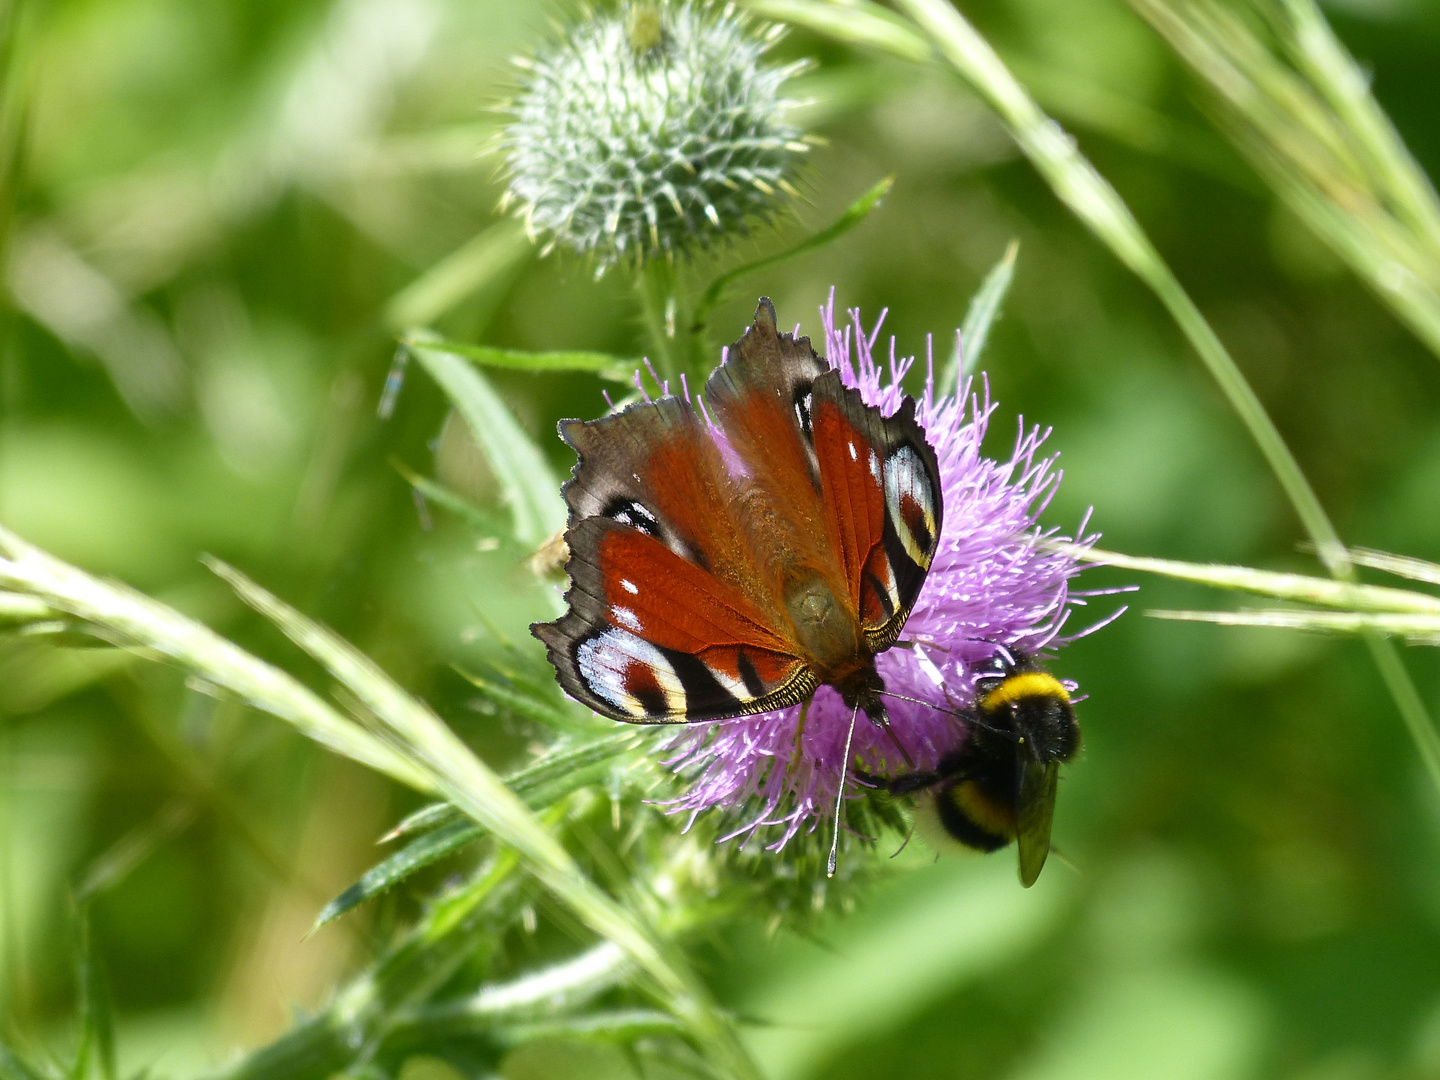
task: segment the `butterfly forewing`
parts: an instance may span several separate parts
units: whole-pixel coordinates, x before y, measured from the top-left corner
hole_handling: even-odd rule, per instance
[[[716,719],[775,708],[801,700],[814,689],[815,679],[776,627],[781,623],[759,582],[760,573],[735,521],[731,483],[713,437],[689,403],[668,396],[589,423],[567,422],[561,432],[581,456],[565,494],[570,510],[567,614],[558,621],[531,628],[544,643],[566,692],[596,711],[627,722],[658,723]]]
[[[606,518],[592,517],[571,528],[569,612],[557,622],[537,626],[534,631],[547,646],[564,688],[584,704],[616,719],[642,723],[685,722],[739,715],[795,703],[814,689],[814,679],[782,638],[767,626],[767,620],[745,597],[649,535]]]
[[[779,578],[796,566],[806,566],[839,584],[838,570],[826,543],[826,510],[820,490],[820,472],[811,438],[811,403],[814,383],[830,370],[811,347],[808,339],[779,334],[770,302],[761,301],[751,328],[727,352],[725,362],[712,373],[706,384],[706,402],[736,461],[741,524],[761,554],[760,562],[770,576],[766,585],[775,596],[784,589]]]

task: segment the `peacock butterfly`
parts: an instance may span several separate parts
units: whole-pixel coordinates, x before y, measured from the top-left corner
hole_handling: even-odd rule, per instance
[[[816,354],[807,338],[778,333],[774,305],[762,297],[751,326],[706,381],[704,417],[687,399],[668,395],[593,421],[563,420],[559,432],[580,458],[563,490],[568,506],[568,612],[557,621],[532,625],[568,694],[601,714],[631,723],[679,723],[717,720],[807,702],[820,684],[832,685],[848,706],[889,728],[875,656],[895,643],[925,579],[942,526],[942,496],[936,456],[915,419],[915,402],[907,396],[893,416],[885,416]]]

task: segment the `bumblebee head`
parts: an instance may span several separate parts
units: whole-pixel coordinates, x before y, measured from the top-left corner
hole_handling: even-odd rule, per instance
[[[976,714],[982,723],[998,733],[1002,732],[1028,747],[1035,760],[1042,762],[1068,761],[1079,748],[1080,730],[1068,692],[1062,683],[1030,658],[1013,653],[1008,659],[1004,653],[997,655],[997,671],[981,678],[977,684]]]

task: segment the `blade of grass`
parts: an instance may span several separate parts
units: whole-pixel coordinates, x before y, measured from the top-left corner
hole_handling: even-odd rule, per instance
[[[407,338],[401,338],[402,343],[438,349],[463,357],[483,367],[530,372],[576,372],[589,373],[608,381],[630,384],[642,363],[603,353],[579,350],[532,352],[457,342],[439,338]]]
[[[236,694],[245,701],[284,720],[315,741],[421,791],[434,791],[428,778],[379,739],[345,717],[288,674],[256,658],[194,620],[123,585],[102,581],[52,556],[0,526],[0,587],[38,598],[47,605],[106,630],[125,642],[158,652],[205,681]]]
[[[562,732],[593,730],[595,724],[590,720],[558,709],[551,703],[528,694],[508,688],[457,667],[457,672],[479,690],[484,697],[517,715]]]
[[[54,619],[57,613],[37,597],[16,593],[0,592],[0,626],[7,624],[23,625],[27,623]]]
[[[1440,597],[1403,589],[1348,583],[1305,575],[1260,570],[1234,565],[1202,564],[1134,556],[1076,545],[1051,542],[1048,546],[1083,562],[1136,570],[1223,589],[1244,591],[1281,599],[1317,604],[1359,612],[1408,613],[1440,617]]]
[[[494,470],[514,519],[514,538],[533,549],[565,526],[567,513],[559,491],[559,485],[538,447],[482,374],[464,358],[415,337],[407,344],[413,356],[429,371],[467,423]]]
[[[519,854],[531,873],[596,934],[622,947],[655,984],[669,1008],[726,1074],[737,1077],[759,1076],[731,1026],[675,948],[660,938],[595,884],[522,801],[429,708],[410,696],[367,658],[327,630],[310,621],[230,567],[211,559],[208,564],[246,600],[318,661],[368,708],[382,725],[391,741],[417,768],[423,769],[448,799]]]
[[[1433,782],[1440,786],[1440,738],[1411,677],[1401,661],[1393,643],[1375,627],[1358,626],[1360,633]],[[1102,552],[1100,561],[1110,565],[1126,567],[1229,588],[1241,588],[1290,599],[1305,599],[1309,596],[1327,595],[1317,589],[1317,579],[1299,582],[1300,575],[1271,575],[1267,572],[1237,567],[1209,567],[1163,560],[1153,560]],[[1398,593],[1425,610],[1418,597],[1427,602],[1436,599],[1419,593],[1337,582],[1338,587],[1357,591],[1343,595],[1360,598],[1382,596]],[[1088,558],[1089,554],[1075,549],[1076,557]],[[1328,593],[1332,598],[1342,594]]]
[[[1384,635],[1404,637],[1425,643],[1440,643],[1440,615],[1429,616],[1409,614],[1310,611],[1287,609],[1271,609],[1227,611],[1181,610],[1158,609],[1145,612],[1148,616],[1166,620],[1204,622],[1223,625],[1270,627],[1342,633],[1358,633],[1365,630],[1372,630]]]
[[[197,807],[193,801],[183,798],[172,798],[150,819],[128,831],[90,864],[74,889],[76,900],[83,903],[96,894],[114,888],[164,844],[179,834],[195,820]]]
[[[935,59],[935,49],[909,22],[877,4],[849,2],[832,4],[818,3],[813,0],[744,0],[744,6],[767,19],[804,26],[851,46],[875,49],[909,60],[923,63]]]
[[[1068,207],[1135,273],[1152,288],[1209,369],[1229,403],[1245,425],[1289,499],[1327,568],[1343,576],[1350,569],[1343,545],[1298,464],[1233,359],[1111,185],[1079,151],[1074,140],[1043,113],[990,46],[963,16],[943,0],[897,0],[899,6],[934,43],[951,65],[991,104],[1028,158]]]
[[[518,222],[507,218],[490,226],[461,247],[434,265],[393,297],[386,306],[384,316],[386,325],[396,332],[428,325],[469,296],[488,286],[502,281],[516,269],[520,261],[532,248]]]
[[[1427,237],[1430,243],[1440,248],[1440,202],[1430,181],[1411,154],[1391,122],[1370,91],[1370,81],[1334,33],[1314,0],[1282,0],[1291,28],[1286,43],[1296,64],[1325,97],[1374,162],[1382,163],[1388,189],[1398,209],[1413,229]]]
[[[1019,239],[1012,239],[1000,261],[992,269],[971,301],[961,328],[961,346],[964,352],[961,368],[966,375],[974,373],[987,340],[990,329],[1000,312],[1001,306],[1011,284],[1019,246]]]
[[[993,108],[1019,146],[1062,201],[1156,294],[1200,357],[1269,465],[1328,572],[1340,581],[1354,582],[1355,569],[1335,529],[1285,442],[1231,356],[1115,190],[1079,151],[1074,139],[1042,111],[989,44],[957,10],[944,0],[895,0],[922,35]],[[844,7],[807,0],[789,0],[787,20],[801,22],[818,32],[852,39],[873,32],[869,45],[915,59],[914,43],[898,39],[887,13],[867,0],[847,0]],[[1440,789],[1440,738],[1392,644],[1371,632],[1365,640],[1415,742],[1433,783]],[[860,30],[855,12],[868,19]],[[848,29],[832,32],[831,21]]]
[[[1440,585],[1440,564],[1366,548],[1352,548],[1349,555],[1356,564],[1413,580]]]
[[[1292,211],[1310,226],[1435,353],[1440,356],[1440,203],[1365,85],[1365,80],[1309,0],[1287,0],[1285,7],[1263,0],[1252,0],[1251,7],[1265,17],[1278,44],[1298,67],[1291,67],[1236,9],[1206,0],[1131,0],[1133,5],[1210,89],[1216,123]]]
[[[699,334],[705,329],[714,308],[733,284],[742,278],[822,247],[836,240],[860,224],[876,209],[892,187],[895,179],[893,175],[881,180],[849,205],[835,221],[790,248],[732,269],[718,276],[708,287],[696,305],[692,325],[692,333]]]
[[[82,904],[78,907],[79,951],[80,1031],[71,1080],[87,1080],[96,1075],[102,1080],[116,1080],[116,1063],[113,1006],[101,961],[96,951],[88,905]]]
[[[961,378],[974,373],[987,340],[990,328],[996,318],[1013,279],[1013,271],[1019,248],[1019,239],[1012,239],[1001,258],[988,273],[969,303],[956,346],[949,357],[937,383],[937,393],[948,394],[958,393]]]

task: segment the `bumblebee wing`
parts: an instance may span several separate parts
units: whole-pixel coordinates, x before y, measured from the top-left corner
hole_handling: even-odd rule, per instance
[[[1017,810],[1017,836],[1020,878],[1023,885],[1028,888],[1037,880],[1050,851],[1050,841],[1059,770],[1058,762],[1043,763],[1027,757],[1020,762],[1021,773]]]

